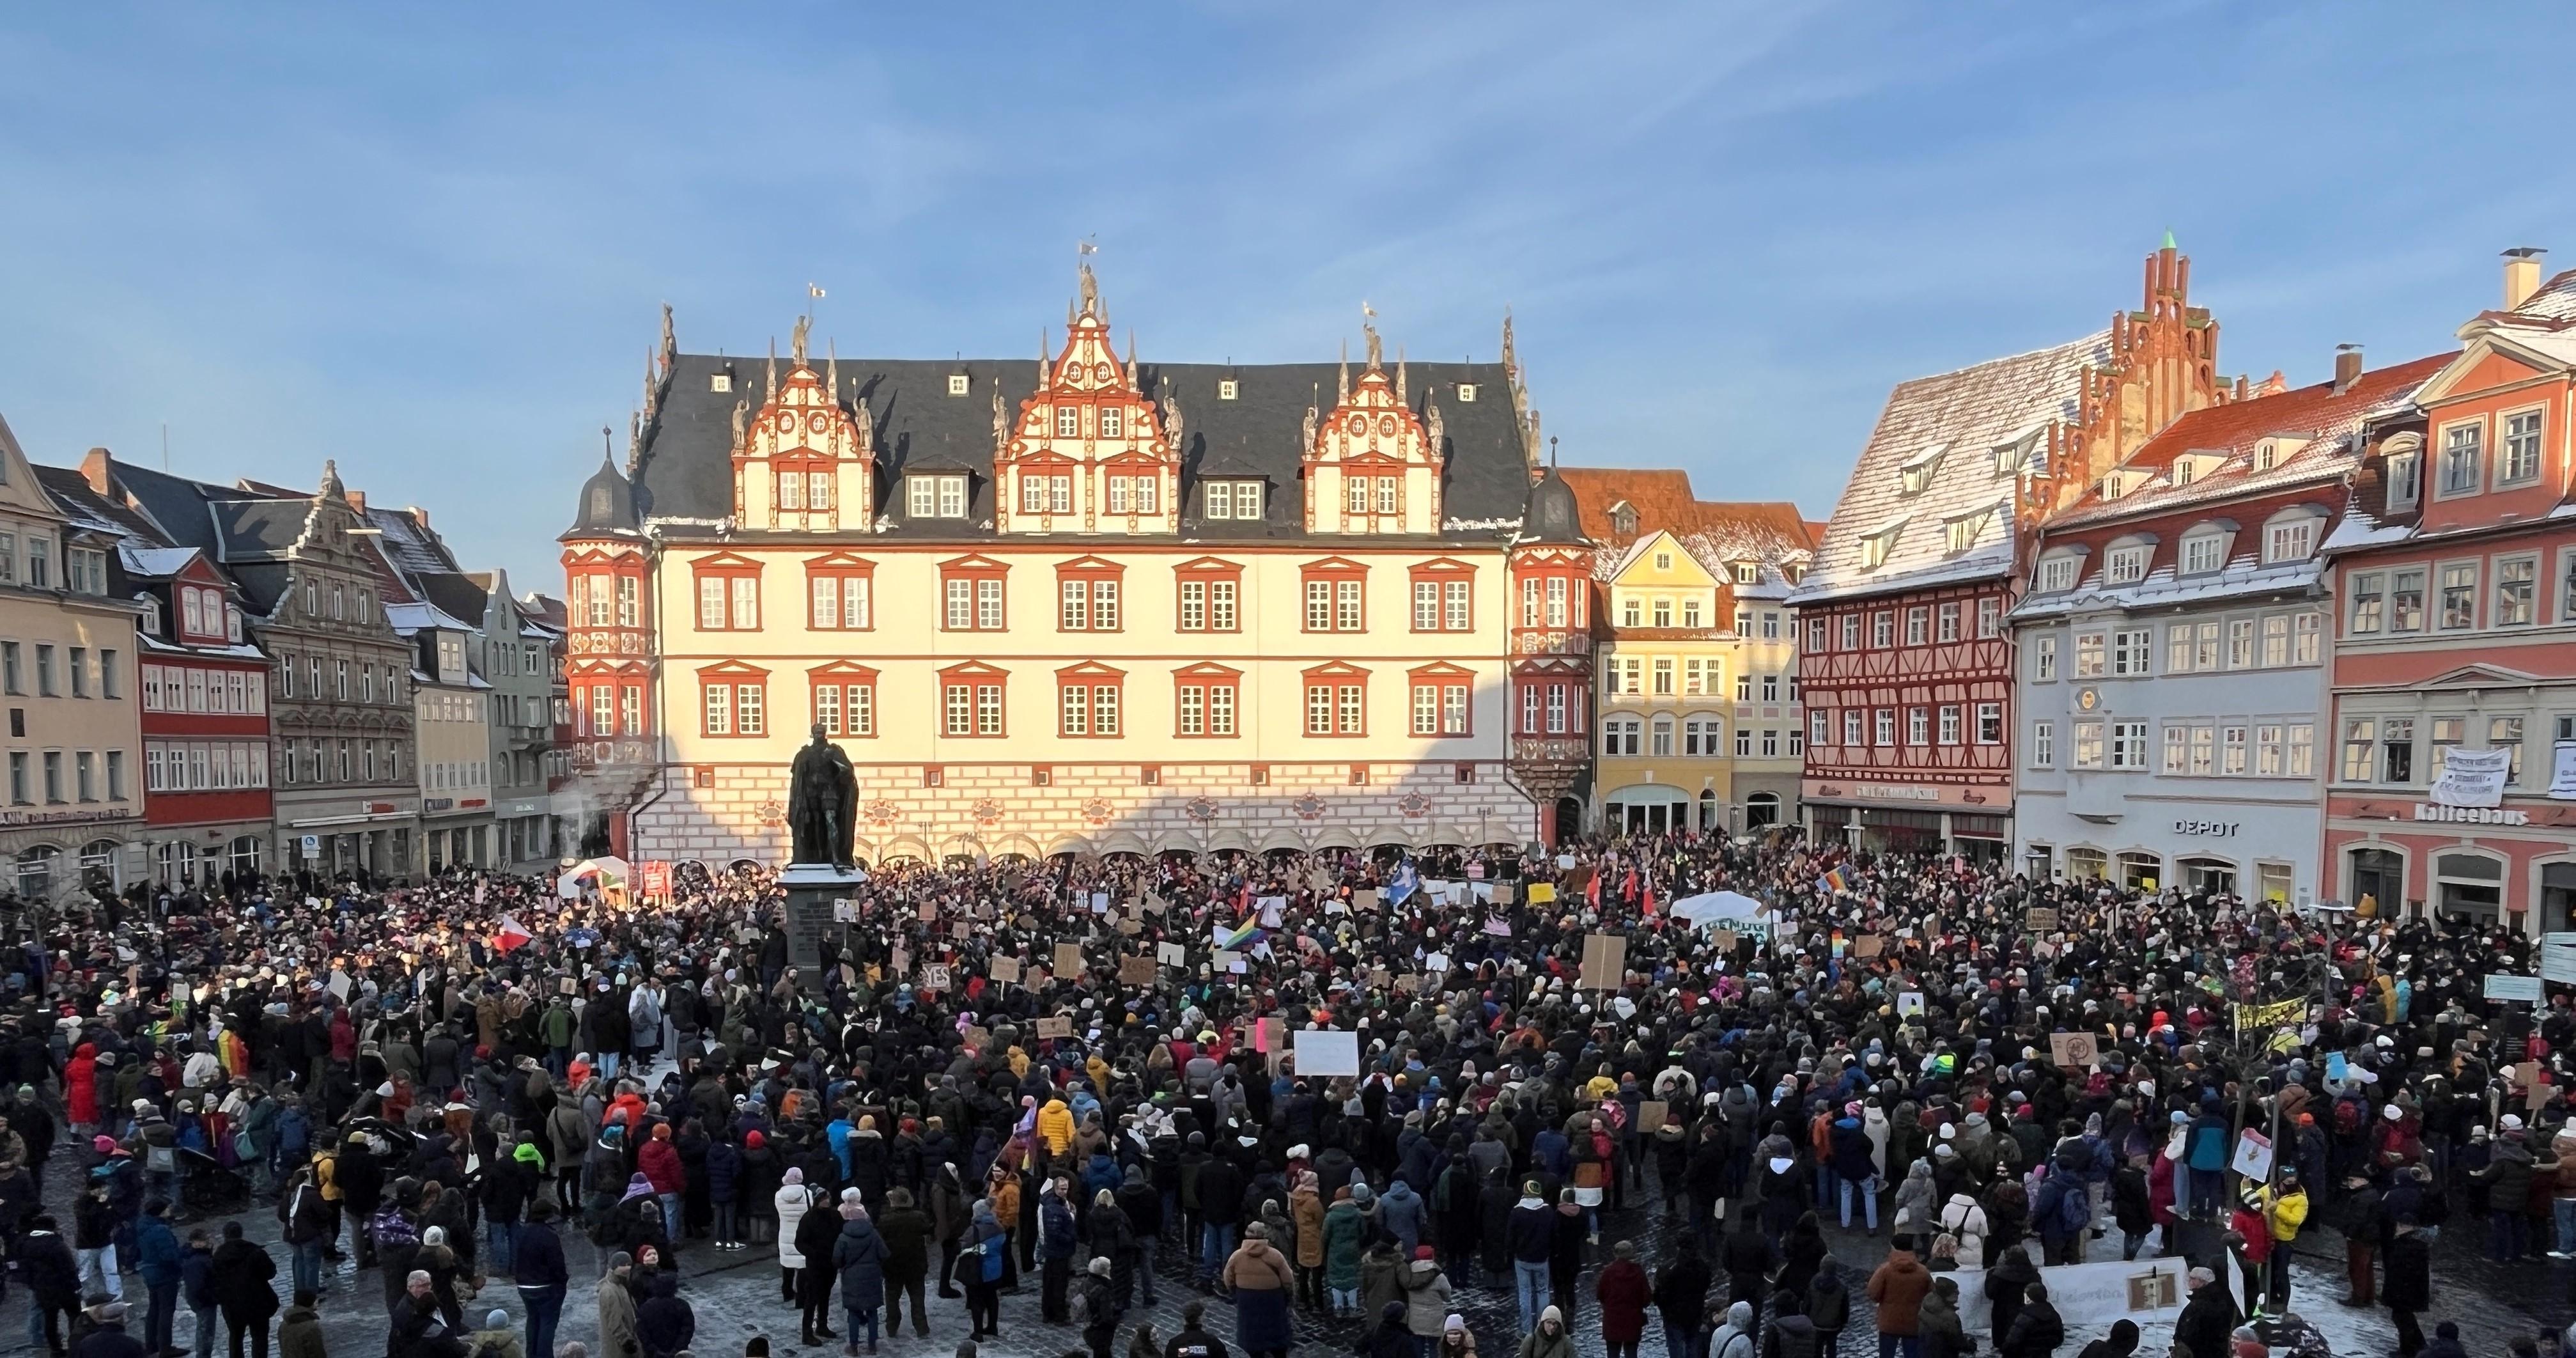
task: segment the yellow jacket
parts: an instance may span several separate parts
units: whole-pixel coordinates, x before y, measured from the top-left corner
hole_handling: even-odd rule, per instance
[[[1075,1129],[1073,1116],[1068,1106],[1059,1098],[1051,1098],[1038,1111],[1035,1125],[1037,1134],[1047,1145],[1052,1155],[1061,1156],[1070,1148]]]
[[[2295,1189],[2285,1195],[2267,1187],[2262,1197],[2275,1242],[2290,1242],[2295,1240],[2309,1213],[2309,1201],[2304,1191]]]

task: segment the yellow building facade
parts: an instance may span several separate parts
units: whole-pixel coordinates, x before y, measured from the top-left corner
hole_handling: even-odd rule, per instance
[[[576,739],[649,737],[653,767],[622,814],[622,850],[641,859],[783,862],[787,766],[814,726],[848,752],[858,775],[862,859],[1526,842],[1537,833],[1537,810],[1509,769],[1510,555],[1533,479],[1535,428],[1507,342],[1504,363],[1389,363],[1372,328],[1359,364],[1149,364],[1114,349],[1106,305],[1086,268],[1061,341],[1022,362],[815,359],[801,324],[784,363],[681,354],[666,329],[626,467],[594,475],[565,544],[571,597],[632,605],[645,638],[648,719],[595,699],[575,695]],[[618,583],[641,559],[642,588]]]
[[[1721,581],[1670,532],[1658,530],[1639,539],[1609,569],[1604,588],[1608,636],[1597,661],[1601,741],[1596,773],[1603,827],[1613,834],[1650,834],[1684,830],[1725,830],[1732,801],[1734,705],[1730,698],[1738,642],[1720,617]]]

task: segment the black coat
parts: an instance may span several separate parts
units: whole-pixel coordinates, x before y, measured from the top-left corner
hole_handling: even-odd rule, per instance
[[[2175,1324],[2174,1345],[2191,1358],[2229,1358],[2232,1348],[2230,1337],[2238,1319],[2235,1305],[2225,1285],[2213,1281],[2194,1291]]]
[[[277,1272],[275,1263],[264,1248],[245,1239],[227,1240],[215,1249],[208,1279],[228,1320],[240,1319],[263,1321],[278,1310],[280,1304],[272,1284]]]
[[[2419,1234],[2408,1233],[2393,1237],[2382,1251],[2381,1258],[2384,1275],[2380,1300],[2393,1310],[2423,1311],[2430,1307],[2430,1247]]]

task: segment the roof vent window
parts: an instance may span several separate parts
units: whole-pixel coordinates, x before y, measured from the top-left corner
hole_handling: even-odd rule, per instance
[[[947,393],[953,397],[970,395],[971,378],[965,373],[955,373],[947,377]]]
[[[710,376],[710,391],[717,393],[729,393],[732,389],[732,378],[730,372],[716,372]]]
[[[1238,391],[1238,385],[1235,378],[1221,379],[1218,385],[1218,399],[1230,401],[1237,399]]]
[[[1477,399],[1478,391],[1477,383],[1459,383],[1457,389],[1457,398],[1462,403],[1472,403]]]

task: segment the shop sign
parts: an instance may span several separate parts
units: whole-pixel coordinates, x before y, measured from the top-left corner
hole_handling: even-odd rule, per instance
[[[2177,820],[2174,824],[2175,833],[2186,836],[2221,837],[2235,837],[2241,829],[2241,823],[2197,820]]]
[[[2506,808],[2466,807],[2419,803],[2412,807],[2412,817],[2415,821],[2508,826],[2524,826],[2530,824],[2529,814],[2524,810]]]
[[[1856,794],[1864,799],[1887,800],[1905,800],[1929,802],[1938,801],[1940,794],[1938,788],[1918,786],[1863,784],[1856,787]]]

